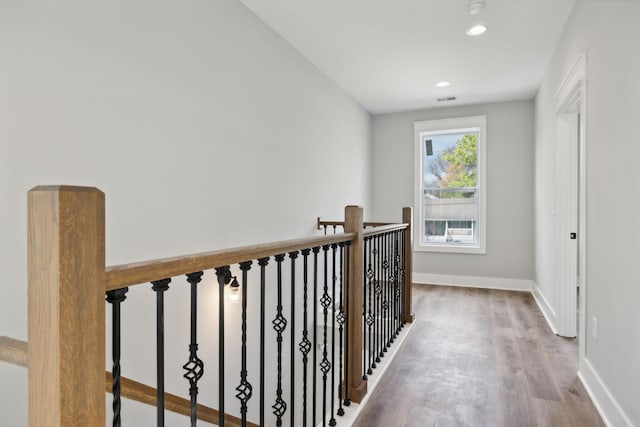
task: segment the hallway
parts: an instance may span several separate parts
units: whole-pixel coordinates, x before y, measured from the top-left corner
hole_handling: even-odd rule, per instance
[[[506,426],[513,427],[544,426],[600,426],[604,425],[577,376],[577,341],[557,337],[549,329],[543,316],[529,293],[426,285],[414,285],[414,308],[417,322],[354,425],[359,427],[380,426]]]

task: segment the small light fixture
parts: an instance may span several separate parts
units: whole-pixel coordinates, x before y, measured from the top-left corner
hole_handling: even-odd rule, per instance
[[[471,27],[466,30],[466,34],[470,36],[477,36],[482,34],[486,32],[487,31],[487,27],[486,26],[481,24],[478,24]]]
[[[447,81],[441,81],[435,84],[437,85],[434,86],[441,88],[447,87],[451,85],[451,83]]]
[[[224,267],[215,270],[216,272],[220,286],[224,286],[228,288],[225,293],[228,300],[232,303],[237,303],[240,298],[240,286],[237,280],[237,277],[232,275],[229,267]]]
[[[237,303],[239,301],[240,297],[240,291],[239,293],[240,286],[237,280],[236,276],[233,276],[231,283],[227,286],[229,287],[229,291],[228,298],[229,296],[229,301],[233,303]]]

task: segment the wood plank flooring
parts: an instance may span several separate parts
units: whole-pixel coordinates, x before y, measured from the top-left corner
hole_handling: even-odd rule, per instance
[[[414,285],[413,293],[416,324],[353,426],[360,427],[389,426],[430,426],[587,427],[604,425],[577,376],[577,340],[556,337],[549,329],[543,316],[529,293],[439,286]]]

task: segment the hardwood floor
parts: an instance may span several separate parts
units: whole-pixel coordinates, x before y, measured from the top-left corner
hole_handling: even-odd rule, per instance
[[[389,426],[506,426],[510,427],[549,426],[569,427],[605,426],[577,376],[577,340],[558,338],[550,330],[530,293],[493,290],[421,285],[414,285],[413,293],[416,324],[355,423],[356,427]]]

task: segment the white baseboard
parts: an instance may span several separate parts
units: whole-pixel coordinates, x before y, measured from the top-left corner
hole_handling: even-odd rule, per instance
[[[532,291],[534,284],[533,280],[521,279],[501,278],[468,276],[450,275],[423,273],[417,273],[413,272],[413,283],[421,284],[440,285],[494,289],[504,290],[523,291],[528,292]]]
[[[552,307],[541,291],[539,287],[534,282],[533,287],[531,292],[537,304],[545,318],[550,328],[554,334],[558,334],[555,324],[556,324],[556,314]]]
[[[578,376],[603,420],[608,427],[633,427],[635,426],[611,393],[593,366],[588,359],[581,359]]]

